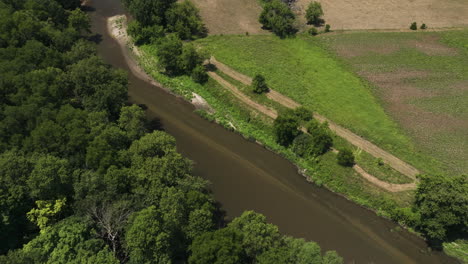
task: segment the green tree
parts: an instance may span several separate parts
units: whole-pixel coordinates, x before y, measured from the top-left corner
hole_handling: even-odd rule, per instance
[[[126,248],[130,258],[129,263],[170,263],[171,259],[170,252],[171,247],[170,242],[171,234],[168,234],[164,229],[160,213],[158,211],[153,205],[132,215],[128,225],[125,237]]]
[[[272,30],[274,34],[282,38],[293,35],[295,34],[296,30],[293,25],[295,20],[295,16],[293,12],[289,8],[286,4],[279,0],[273,0],[263,5],[263,10],[260,15],[259,21],[263,26],[264,28]]]
[[[180,38],[185,40],[192,39],[196,37],[204,36],[206,30],[205,29],[198,10],[192,2],[185,0],[184,2],[178,3],[173,4],[171,8],[166,12],[167,25],[167,29],[171,32],[177,33]]]
[[[26,183],[27,178],[32,170],[33,166],[32,162],[25,157],[23,153],[15,151],[8,151],[0,154],[0,210],[1,214],[0,225],[0,232],[5,238],[0,241],[0,254],[11,248],[16,248],[20,246],[27,233],[29,226],[29,222],[26,217],[26,213],[30,210],[33,204],[29,196],[29,190]]]
[[[146,119],[145,112],[137,105],[130,106],[126,106],[121,108],[120,116],[118,122],[119,126],[122,130],[126,132],[128,138],[132,141],[138,139],[145,134],[146,130],[145,126],[146,124]]]
[[[296,117],[290,114],[286,113],[287,114],[280,114],[276,119],[274,122],[274,130],[276,138],[276,141],[281,145],[285,146],[289,146],[292,142],[294,139],[299,133],[298,129],[299,123]]]
[[[138,21],[134,20],[128,24],[127,32],[133,39],[136,45],[140,45],[152,43],[155,43],[164,36],[165,32],[163,27],[159,25],[155,25],[143,27]]]
[[[265,93],[269,91],[269,89],[266,83],[265,84],[265,79],[262,75],[258,74],[253,78],[251,86],[254,92],[258,94]]]
[[[245,263],[246,257],[241,246],[242,241],[239,233],[231,228],[224,228],[213,232],[205,233],[195,239],[192,243],[190,247],[191,254],[189,258],[189,264],[204,264],[208,263],[215,264],[230,264]]]
[[[91,22],[89,16],[78,8],[69,13],[68,19],[69,27],[70,27],[81,33],[91,33]]]
[[[203,60],[203,59],[199,54],[195,48],[196,47],[192,44],[187,44],[183,46],[182,52],[179,58],[179,65],[180,71],[184,72],[186,74],[190,74],[197,66],[202,64]]]
[[[294,109],[294,115],[302,122],[308,122],[312,120],[313,119],[313,115],[312,111],[311,111],[303,106],[301,106]]]
[[[468,233],[468,176],[464,175],[458,176],[437,176],[421,175],[417,191],[415,197],[415,208],[419,213],[421,217],[419,228],[429,239],[436,240],[443,240],[449,238],[466,236]]]
[[[37,208],[34,208],[26,214],[28,218],[32,223],[34,223],[40,228],[41,232],[46,232],[46,227],[56,222],[59,217],[62,210],[66,203],[66,198],[62,198],[54,201],[54,203],[47,201],[40,200],[36,201]]]
[[[323,257],[323,264],[341,264],[344,262],[342,257],[339,256],[336,251],[327,251]]]
[[[133,142],[128,151],[135,157],[151,158],[152,157],[161,157],[176,151],[176,143],[174,138],[168,134],[162,131],[153,131],[152,133],[148,134]]]
[[[156,1],[150,0],[125,0],[124,3],[129,11],[132,15],[143,27],[157,25],[166,26],[166,21],[165,14],[172,4],[176,2],[175,0],[160,0]]]
[[[71,175],[68,162],[69,161],[48,155],[39,158],[35,164],[33,169],[27,181],[27,184],[30,190],[31,197],[37,200],[54,200],[61,197],[65,197],[70,194],[71,188]]]
[[[212,211],[205,209],[196,209],[190,213],[186,230],[187,237],[192,240],[201,235],[205,233],[213,231],[215,226],[213,221],[214,217]]]
[[[417,24],[418,23],[414,22],[412,24],[411,22],[410,29],[413,30],[417,30]]]
[[[340,151],[339,152],[337,155],[337,163],[342,166],[348,167],[352,167],[355,163],[354,155],[352,151],[348,149],[344,149]]]
[[[319,25],[323,23],[323,19],[320,18],[324,15],[321,4],[319,2],[313,1],[314,2],[310,2],[307,9],[306,10],[306,15],[307,22],[308,24]]]
[[[229,228],[232,228],[239,231],[242,236],[242,247],[249,258],[254,259],[263,252],[267,250],[271,247],[274,247],[279,240],[280,234],[277,226],[267,223],[264,215],[256,213],[252,211],[245,211],[241,216],[236,218],[229,224]]]
[[[178,36],[174,34],[168,34],[165,38],[161,39],[156,52],[160,66],[165,69],[168,74],[179,74],[181,70],[180,69],[180,59],[179,59],[181,55],[183,50],[183,46],[182,42]]]
[[[308,134],[301,134],[294,139],[292,145],[292,149],[295,154],[301,157],[306,157],[310,156],[313,145],[314,145],[312,136]]]
[[[119,263],[105,245],[103,241],[95,238],[96,234],[91,227],[87,225],[85,219],[77,217],[71,217],[63,220],[52,226],[47,228],[38,236],[24,246],[21,253],[33,257],[35,263],[70,263],[74,264],[83,263],[106,263],[115,264]],[[106,262],[92,262],[100,260]]]
[[[314,125],[319,123],[317,122],[309,122],[308,132],[309,132],[312,137],[312,147],[310,150],[310,154],[314,156],[316,156],[321,155],[325,153],[332,147],[333,143],[333,139],[331,135],[330,128],[329,130],[328,125],[326,122],[322,124],[316,126]]]
[[[208,81],[209,77],[207,73],[205,68],[201,65],[198,65],[192,70],[191,77],[195,82],[202,84],[206,83]]]

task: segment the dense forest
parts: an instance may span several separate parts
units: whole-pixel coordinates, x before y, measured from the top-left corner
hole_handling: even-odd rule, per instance
[[[249,211],[227,223],[207,187],[208,182],[191,174],[192,163],[177,152],[175,139],[163,131],[155,130],[140,106],[127,104],[127,73],[112,68],[97,57],[95,44],[91,42],[90,21],[86,13],[80,9],[80,0],[0,0],[0,235],[0,263],[256,263],[342,263],[342,259],[333,250],[322,254],[320,247],[315,243],[282,235],[276,226],[268,223],[263,215]],[[198,32],[180,31],[178,26],[169,30],[178,33],[180,38],[186,38]],[[181,24],[169,11],[164,19],[164,27],[173,22]],[[176,10],[191,10],[191,4],[180,4]]]

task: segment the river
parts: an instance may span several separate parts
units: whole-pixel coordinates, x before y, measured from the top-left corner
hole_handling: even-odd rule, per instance
[[[209,180],[215,197],[220,202],[230,218],[240,215],[244,210],[254,210],[267,216],[268,221],[279,226],[281,233],[318,242],[323,250],[335,250],[345,258],[345,263],[454,263],[453,259],[440,252],[427,253],[427,245],[423,240],[405,231],[391,232],[397,225],[323,188],[307,183],[290,162],[258,145],[201,118],[193,112],[194,106],[139,78],[132,74],[124,56],[127,51],[123,49],[108,35],[106,27],[108,17],[124,13],[119,0],[90,0],[87,4],[92,20],[92,29],[99,37],[98,53],[108,63],[129,72],[129,97],[131,102],[146,105],[149,117],[159,119],[163,129],[176,138],[178,149],[182,154],[194,161],[194,174]]]

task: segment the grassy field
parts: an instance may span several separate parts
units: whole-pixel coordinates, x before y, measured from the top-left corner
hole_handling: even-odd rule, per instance
[[[354,71],[370,82],[375,86],[375,94],[386,110],[400,125],[416,144],[417,149],[431,155],[440,161],[441,167],[445,172],[459,174],[468,173],[468,30],[461,31],[396,33],[362,33],[323,35],[319,38],[323,47],[328,47],[337,54],[338,59],[343,61]]]
[[[145,55],[139,58],[140,63],[146,71],[162,84],[178,94],[190,98],[191,93],[195,92],[203,97],[217,112],[212,115],[205,112],[200,112],[201,115],[210,120],[215,120],[228,129],[232,130],[231,123],[235,127],[237,132],[241,134],[246,138],[253,141],[257,141],[288,159],[306,171],[307,176],[319,185],[323,185],[331,190],[342,194],[359,204],[369,207],[386,216],[390,216],[393,209],[411,206],[414,192],[389,193],[375,186],[364,179],[352,169],[339,166],[336,162],[336,154],[331,152],[317,159],[300,159],[292,151],[277,144],[274,136],[272,120],[244,107],[232,94],[211,79],[205,85],[199,85],[186,76],[171,78],[159,72],[156,59],[153,55],[156,50],[156,46],[144,46],[140,48]],[[268,104],[268,98],[258,98],[258,95],[250,94],[252,98]],[[249,93],[248,88],[240,85],[233,80],[229,79],[233,83],[238,85],[244,92]],[[280,110],[282,107],[270,101],[270,106]]]
[[[374,88],[350,70],[344,63],[337,61],[333,55],[322,47],[322,42],[317,38],[306,36],[298,36],[292,39],[281,40],[273,36],[212,36],[197,42],[213,54],[218,60],[247,75],[252,76],[258,73],[265,75],[268,84],[274,89],[284,94],[371,141],[424,171],[440,171],[436,163],[428,156],[419,154],[412,141],[388,115],[374,94]]]

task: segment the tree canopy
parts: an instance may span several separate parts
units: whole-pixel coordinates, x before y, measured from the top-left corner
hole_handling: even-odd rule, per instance
[[[435,240],[444,240],[448,238],[452,239],[457,238],[462,238],[468,234],[468,176],[465,175],[448,177],[421,175],[420,180],[416,194],[415,208],[419,212],[421,219],[420,218],[419,228],[428,238]]]
[[[127,102],[127,78],[125,72],[113,69],[97,57],[94,45],[88,41],[89,17],[79,9],[80,1],[29,0],[25,1],[0,1],[0,234],[0,263],[204,263],[256,263],[257,257],[281,244],[284,239],[277,227],[266,222],[266,217],[250,211],[227,224],[208,188],[207,181],[192,175],[192,162],[177,152],[175,139],[165,132],[152,130],[142,108]],[[185,23],[184,18],[176,18],[166,12],[172,7],[194,15],[191,3],[176,4],[172,1],[127,0],[126,4],[136,15],[138,22],[146,27],[165,27],[173,23]],[[160,53],[161,58],[166,57],[166,70],[188,74],[201,66],[202,59],[193,45],[182,45],[178,31],[167,36]],[[171,52],[179,56],[172,62]]]
[[[279,37],[283,38],[294,35],[297,31],[294,26],[295,19],[295,15],[286,4],[279,0],[274,0],[266,2],[263,6],[263,10],[260,15],[259,20],[263,27],[270,30]]]

